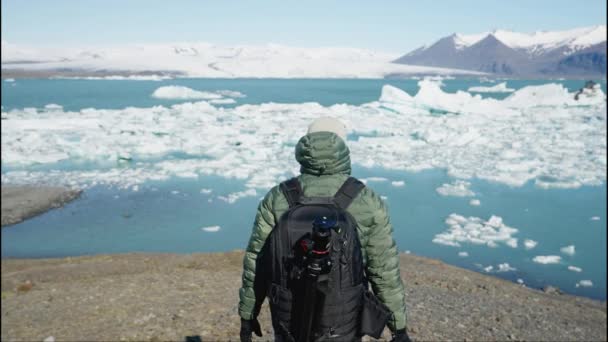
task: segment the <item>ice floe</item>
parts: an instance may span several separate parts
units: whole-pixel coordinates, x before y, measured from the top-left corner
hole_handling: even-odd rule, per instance
[[[590,218],[590,220],[595,221],[599,221],[600,219],[600,217],[598,216],[594,216]]]
[[[552,255],[545,256],[539,255],[540,256],[536,256],[532,259],[534,263],[545,264],[556,264],[561,262],[561,258],[560,256]]]
[[[443,188],[470,194],[465,180],[474,178],[517,186],[532,181],[539,188],[574,188],[584,185],[597,185],[605,182],[606,156],[606,115],[605,96],[576,102],[563,86],[554,84],[522,88],[504,100],[486,99],[462,91],[452,94],[443,92],[437,81],[423,79],[418,94],[412,96],[397,88],[385,86],[379,101],[356,106],[343,104],[324,106],[315,103],[242,105],[226,108],[203,101],[145,108],[67,110],[60,108],[2,110],[2,182],[25,183],[45,182],[86,187],[95,182],[125,187],[147,181],[198,175],[216,175],[244,180],[247,188],[268,189],[283,179],[298,173],[299,167],[293,157],[293,148],[312,120],[321,116],[333,116],[343,121],[352,132],[361,135],[356,141],[348,141],[352,161],[356,165],[414,172],[429,169],[445,169],[450,177],[459,180]],[[199,91],[183,87],[171,86],[156,89],[157,95],[167,98],[197,98],[224,99],[237,94]],[[95,166],[80,170],[79,164]],[[178,154],[186,158],[167,158]]]
[[[257,195],[257,193],[255,189],[249,189],[242,191],[228,194],[227,196],[218,196],[218,200],[219,199],[226,202],[231,204],[236,202],[238,200],[245,197],[252,197]]]
[[[470,92],[487,93],[504,93],[513,92],[516,90],[513,88],[508,88],[506,82],[501,82],[503,83],[496,84],[495,86],[487,87],[481,86],[471,87],[467,90]]]
[[[212,226],[203,227],[200,229],[206,232],[218,232],[221,228],[220,226],[216,225]]]
[[[480,200],[478,199],[471,199],[469,202],[470,205],[473,206],[480,206],[481,204]]]
[[[222,95],[211,92],[194,90],[190,88],[182,86],[176,86],[172,85],[170,86],[163,86],[158,88],[153,92],[152,97],[163,99],[181,99],[179,100],[188,99],[218,100],[222,98]]]
[[[581,268],[574,266],[568,266],[568,270],[575,272],[582,272],[582,268]]]
[[[447,231],[437,234],[432,241],[438,244],[460,247],[462,243],[469,243],[481,245],[486,245],[490,247],[497,247],[500,242],[512,248],[517,248],[517,238],[512,237],[518,230],[504,224],[501,217],[496,216],[492,216],[486,221],[478,217],[466,217],[456,214],[450,214],[444,222],[450,227]]]
[[[564,254],[570,255],[571,256],[575,254],[575,247],[574,245],[571,245],[567,246],[560,248],[560,251]]]
[[[460,180],[456,180],[452,183],[445,183],[435,190],[440,194],[444,196],[451,196],[464,197],[475,196],[475,193],[470,189],[471,183],[467,181]]]
[[[590,280],[581,280],[574,286],[577,287],[592,287],[593,285],[592,281]]]
[[[200,191],[201,194],[210,194],[214,191],[212,189],[204,188],[203,187]]]
[[[403,181],[392,181],[391,184],[392,186],[397,187],[401,187],[405,186],[405,182]]]
[[[462,252],[458,252],[458,256],[461,257],[467,257],[469,256],[468,252],[464,251],[460,251]]]
[[[537,246],[538,242],[530,239],[525,239],[523,243],[524,243],[524,246],[527,250],[535,248]]]

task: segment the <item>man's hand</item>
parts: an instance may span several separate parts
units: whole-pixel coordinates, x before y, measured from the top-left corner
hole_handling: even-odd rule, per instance
[[[252,331],[259,337],[263,336],[262,335],[261,328],[259,323],[257,319],[247,320],[241,318],[241,323],[240,338],[241,342],[248,342],[252,341]]]
[[[401,329],[394,332],[393,339],[392,338],[391,342],[411,342],[411,340],[407,334],[406,329]]]

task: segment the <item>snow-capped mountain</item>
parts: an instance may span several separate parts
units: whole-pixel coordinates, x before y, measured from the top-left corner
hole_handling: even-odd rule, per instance
[[[531,33],[523,33],[501,30],[470,35],[456,34],[442,38],[432,45],[419,48],[399,58],[394,62],[415,65],[456,68],[509,75],[565,76],[600,75],[606,75],[606,24],[563,31],[542,31]]]
[[[128,75],[152,75],[202,77],[269,77],[292,78],[302,77],[325,78],[379,78],[397,75],[464,75],[479,74],[469,71],[406,65],[391,63],[398,55],[353,48],[305,48],[284,46],[275,44],[232,46],[221,46],[205,43],[185,43],[134,45],[88,48],[51,48],[22,46],[2,41],[2,77],[34,76],[42,77],[51,76],[89,76]]]

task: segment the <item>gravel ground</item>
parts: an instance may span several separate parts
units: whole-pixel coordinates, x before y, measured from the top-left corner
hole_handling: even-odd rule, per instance
[[[21,222],[26,219],[43,213],[50,209],[60,207],[69,202],[75,199],[81,194],[81,190],[75,190],[58,187],[36,186],[14,186],[2,185],[1,192],[1,225],[2,227]]]
[[[183,341],[189,336],[198,336],[204,341],[237,341],[240,321],[237,310],[243,251],[223,253],[183,255],[167,254],[130,254],[54,259],[2,260],[2,311],[1,341],[42,341],[52,336],[55,341],[166,341]],[[410,336],[416,341],[452,340],[457,341],[523,340],[534,341],[606,341],[606,303],[568,295],[538,291],[496,278],[451,266],[435,260],[403,254],[401,258],[401,273],[405,283]],[[265,335],[259,340],[269,340],[273,335],[266,306],[259,317]]]

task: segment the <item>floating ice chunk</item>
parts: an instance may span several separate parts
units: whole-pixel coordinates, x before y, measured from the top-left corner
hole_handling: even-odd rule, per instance
[[[458,256],[461,257],[467,257],[469,256],[468,252],[464,251],[460,251],[462,252],[458,252]]]
[[[238,91],[228,90],[220,90],[215,92],[217,93],[217,94],[228,97],[237,98],[241,98],[246,97],[246,95]]]
[[[379,100],[381,102],[393,103],[404,104],[411,104],[414,98],[404,91],[400,89],[390,85],[384,85],[381,92],[381,96]]]
[[[460,180],[456,180],[451,183],[445,183],[435,190],[441,195],[444,196],[449,196],[466,197],[473,196],[476,194],[470,189],[471,183],[467,181]]]
[[[220,99],[215,99],[209,100],[210,103],[215,104],[233,104],[237,102],[234,99],[230,98],[222,98]]]
[[[15,82],[15,79],[13,78],[8,78],[4,79],[4,81],[9,83],[11,82]]]
[[[247,197],[256,196],[257,194],[256,190],[254,189],[246,189],[248,190],[232,193],[226,196],[218,196],[218,200],[219,199],[226,202],[231,204],[242,198]]]
[[[503,82],[490,87],[478,86],[474,87],[470,87],[468,90],[469,92],[490,93],[500,93],[511,92],[515,91],[515,89],[507,87],[507,82]]]
[[[550,255],[546,256],[536,256],[533,258],[533,262],[541,264],[556,264],[561,262],[561,257],[559,256],[553,255]]]
[[[368,178],[364,178],[360,179],[360,181],[366,184],[369,182],[383,182],[388,181],[388,179],[383,177],[366,177]]]
[[[404,181],[392,181],[391,184],[392,186],[397,187],[402,187],[406,184],[405,183]]]
[[[595,221],[599,221],[600,219],[600,217],[598,216],[594,216],[590,218],[590,220]]]
[[[446,231],[436,235],[432,241],[439,244],[460,247],[462,243],[468,243],[486,245],[489,247],[497,247],[499,243],[503,243],[508,246],[513,248],[517,248],[517,239],[511,235],[517,233],[517,229],[505,225],[500,217],[492,216],[488,221],[484,221],[480,218],[476,217],[465,217],[455,214],[450,214],[445,222],[450,228]]]
[[[473,206],[480,206],[481,203],[479,199],[471,199],[469,202],[470,205]]]
[[[525,239],[524,241],[524,245],[525,249],[529,250],[535,248],[537,246],[538,242],[530,239]]]
[[[56,104],[48,104],[44,106],[44,109],[47,111],[62,111],[63,109],[64,108],[60,105]]]
[[[516,271],[517,269],[509,265],[509,263],[502,263],[498,265],[497,273],[498,272],[505,272]]]
[[[139,191],[139,185],[133,185],[131,189],[133,189],[131,190],[135,192]]]
[[[388,199],[388,197],[383,195],[380,196],[380,197],[383,201],[387,201]]]
[[[218,232],[221,228],[220,226],[216,225],[215,226],[211,226],[203,227],[201,229],[206,232]]]
[[[174,195],[181,193],[180,192],[176,190],[172,190],[171,193],[171,194],[175,194]]]
[[[489,273],[493,270],[493,267],[494,266],[490,265],[482,269],[486,272]]]
[[[214,191],[212,189],[204,188],[203,187],[200,191],[201,194],[210,194]]]
[[[163,99],[204,99],[202,100],[220,99],[223,97],[218,94],[210,92],[194,90],[190,88],[182,86],[163,86],[158,88],[153,92],[152,97]]]
[[[592,287],[593,285],[592,281],[590,280],[581,280],[575,285],[578,289],[578,287]]]
[[[517,282],[518,284],[523,285],[524,283],[523,279],[519,278],[518,277]]]
[[[563,253],[571,256],[575,254],[575,247],[574,245],[571,245],[563,247],[559,250]]]
[[[568,266],[568,270],[575,272],[582,272],[582,268],[581,268],[574,266]]]

